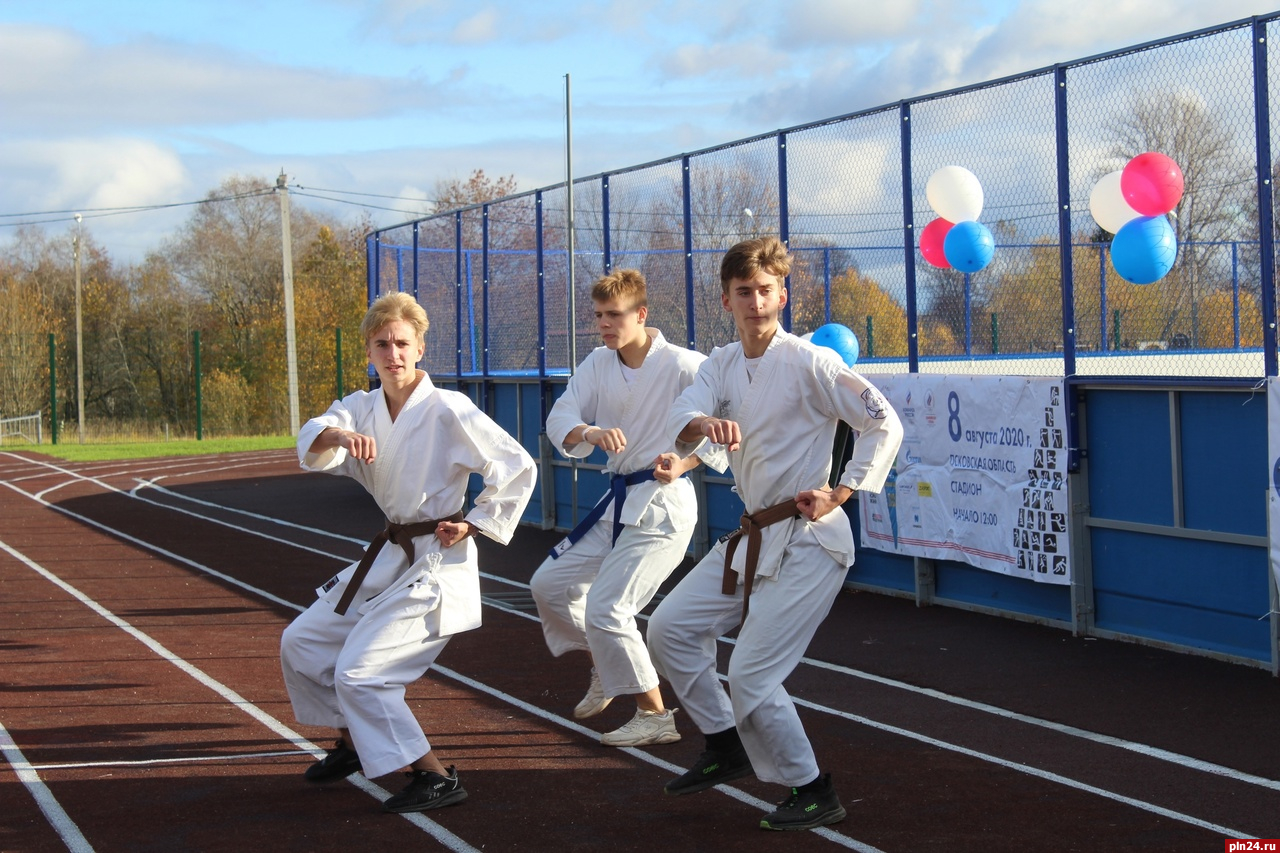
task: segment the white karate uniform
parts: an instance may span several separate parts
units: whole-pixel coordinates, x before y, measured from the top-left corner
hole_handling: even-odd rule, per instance
[[[353,563],[316,591],[319,598],[285,630],[281,643],[282,669],[296,718],[303,724],[349,729],[366,776],[373,778],[407,766],[432,749],[404,698],[405,686],[423,675],[452,635],[481,625],[481,603],[476,545],[469,537],[444,550],[435,534],[414,538],[415,562],[410,566],[401,546],[388,541],[378,554],[345,616],[333,611],[357,565]],[[535,485],[536,467],[528,452],[461,393],[435,388],[426,375],[392,422],[381,390],[352,393],[300,428],[297,445],[302,468],[353,477],[369,491],[390,522],[401,524],[445,518],[464,508],[469,474],[480,473],[485,485],[465,519],[487,536],[505,545],[511,539]],[[371,465],[353,458],[342,447],[311,454],[309,447],[326,426],[352,430],[375,438],[377,454]]]
[[[556,657],[572,650],[590,650],[606,696],[642,693],[658,686],[658,678],[634,619],[686,554],[698,514],[693,484],[683,476],[669,485],[653,480],[628,486],[620,520],[624,527],[615,545],[612,541],[613,507],[574,545],[555,559],[547,558],[532,578],[531,587],[548,647]],[[549,413],[545,430],[564,457],[587,458],[596,448],[586,441],[567,447],[564,440],[575,427],[583,424],[622,429],[627,445],[620,453],[610,453],[604,474],[611,476],[652,469],[658,455],[675,450],[672,440],[664,438],[666,415],[673,400],[692,382],[705,355],[669,344],[658,330],[649,328],[650,348],[631,384],[625,383],[617,352],[600,346],[586,357]],[[699,456],[718,470],[725,470],[724,451],[707,446]]]
[[[720,593],[726,543],[720,542],[660,604],[649,623],[649,645],[658,671],[669,680],[685,711],[705,735],[736,726],[759,779],[794,787],[814,780],[820,771],[794,706],[783,686],[828,612],[854,558],[853,530],[845,513],[835,509],[813,523],[800,516],[765,527],[750,610],[729,660],[729,695],[716,675],[716,639],[741,621],[742,601],[741,575],[735,596]],[[893,410],[868,380],[846,367],[834,353],[779,329],[749,378],[740,342],[713,351],[693,383],[672,405],[665,434],[674,439],[693,418],[707,415],[737,421],[743,437],[739,449],[729,454],[737,491],[750,514],[793,498],[801,491],[825,487],[830,473],[833,441],[839,419],[860,433],[839,483],[853,489],[881,491],[902,439],[902,426]],[[743,543],[734,554],[734,567],[741,573],[747,549]],[[676,443],[682,453],[702,444]]]

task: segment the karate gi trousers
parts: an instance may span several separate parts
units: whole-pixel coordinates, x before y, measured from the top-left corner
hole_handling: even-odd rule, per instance
[[[589,650],[606,696],[641,694],[658,686],[659,680],[635,618],[685,556],[694,528],[668,532],[651,527],[625,526],[612,547],[612,511],[608,511],[576,544],[556,559],[546,559],[532,578],[531,587],[549,650],[557,657],[574,650]]]
[[[741,622],[743,586],[739,583],[733,596],[721,593],[724,561],[723,546],[712,550],[663,600],[649,621],[648,644],[658,672],[669,681],[684,711],[705,735],[736,727],[759,780],[794,787],[813,781],[821,771],[794,704],[782,684],[799,662],[841,588],[848,571],[819,544],[807,525],[798,525],[775,578],[756,578],[748,616],[739,633],[728,664],[728,693],[716,673],[716,639]]]
[[[428,753],[432,747],[404,698],[406,686],[424,675],[451,637],[439,637],[439,596],[433,601],[403,597],[390,599],[362,616],[355,605],[344,615],[335,614],[333,603],[318,599],[286,628],[281,639],[281,659],[284,678],[297,721],[302,724],[349,729],[366,778],[376,778],[404,767]]]

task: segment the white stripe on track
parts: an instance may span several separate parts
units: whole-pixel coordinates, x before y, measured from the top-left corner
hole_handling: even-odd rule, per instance
[[[299,753],[295,750],[201,756],[192,756],[162,759],[154,759],[130,761],[121,760],[111,761],[84,762],[32,765],[34,770],[41,771],[60,769],[86,769],[91,768],[156,766],[225,761],[231,762],[253,759],[291,756],[296,757]]]
[[[363,547],[367,545],[368,540],[355,538],[249,511],[214,503],[190,496],[155,485],[160,478],[145,480],[134,478],[138,485],[126,493],[131,497],[138,497],[137,492],[147,488],[168,496],[229,513],[236,514],[318,535],[353,543]],[[155,505],[168,506],[161,504],[151,502]]]
[[[30,764],[2,724],[0,724],[0,752],[14,769],[18,778],[25,786],[52,827],[72,853],[93,853],[94,849],[83,835],[77,825],[67,814]]]
[[[1271,788],[1280,788],[1280,784],[1275,781],[1236,770],[1141,744],[1131,742],[1020,714],[925,688],[917,687],[848,668],[819,661],[805,657],[801,662],[858,677],[863,678],[924,695],[1029,724],[1039,726],[1074,736],[1079,736],[1100,744],[1126,749],[1150,757],[1239,781]],[[1207,822],[1193,816],[1165,809],[1152,803],[1148,803],[1049,772],[1026,767],[989,754],[978,752],[959,745],[933,739],[928,736],[880,723],[834,708],[796,699],[796,703],[821,712],[838,716],[888,732],[895,733],[939,747],[995,764],[1025,772],[1115,801],[1200,827],[1223,832],[1227,837],[1252,838],[1246,834]],[[79,479],[87,479],[111,491],[162,507],[171,508],[130,494],[90,478],[79,477],[75,472],[58,469]],[[528,590],[528,584],[481,572],[482,577]],[[508,613],[513,613],[536,622],[541,622],[535,615],[487,602],[490,606]],[[221,578],[228,578],[219,572],[174,555],[175,559]],[[47,503],[21,490],[11,486],[14,490],[61,512],[74,515],[56,505]],[[232,579],[232,583],[245,589],[272,598],[270,594]],[[299,545],[294,546],[347,562],[347,558]],[[234,525],[213,519],[205,519],[254,535],[261,535],[251,530],[238,528]],[[153,550],[161,550],[124,534],[116,533]],[[82,519],[105,530],[111,529],[90,519]],[[563,724],[576,730],[581,728],[565,719]],[[508,700],[523,707],[525,703],[510,696]],[[722,637],[722,641],[733,645],[734,639]],[[186,512],[196,517],[205,518],[196,513]],[[594,737],[596,733],[582,728]],[[51,468],[58,467],[41,462]],[[726,676],[718,674],[722,681]],[[477,689],[492,690],[486,687]],[[435,667],[443,672],[443,668]]]
[[[318,758],[324,755],[323,750],[228,687],[170,651],[143,631],[136,628],[0,539],[0,549],[64,591],[108,622],[136,639],[160,658],[168,662],[288,742]],[[478,850],[444,827],[417,814],[404,814],[406,819],[423,829],[454,853],[479,853]],[[348,777],[360,789],[380,800],[388,798],[392,794],[364,777]],[[305,608],[289,603],[291,608],[300,612]]]

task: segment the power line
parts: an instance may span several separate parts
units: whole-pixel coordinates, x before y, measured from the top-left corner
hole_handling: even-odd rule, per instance
[[[13,227],[69,221],[78,213],[84,218],[101,218],[120,215],[238,200],[272,194],[275,190],[271,188],[232,195],[207,198],[195,201],[126,207],[44,211],[8,214],[0,214],[0,219],[7,219],[23,217],[52,217],[41,219],[29,219],[22,221],[0,222],[0,227]]]

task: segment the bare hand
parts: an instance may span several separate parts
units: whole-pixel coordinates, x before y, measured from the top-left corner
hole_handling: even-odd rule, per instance
[[[654,476],[657,481],[664,484],[668,484],[678,479],[685,470],[684,461],[679,455],[670,452],[659,455],[655,460]]]
[[[373,462],[376,457],[376,443],[374,437],[347,430],[340,430],[337,439],[338,446],[346,449],[351,456],[368,464]]]
[[[622,451],[626,445],[626,439],[621,429],[617,428],[606,429],[592,426],[584,432],[583,440],[608,452],[617,453]]]
[[[437,524],[435,533],[442,546],[448,548],[472,534],[474,527],[467,521],[454,522],[444,521]]]
[[[826,487],[819,489],[802,491],[796,497],[797,506],[803,516],[810,521],[816,521],[843,503],[852,492],[846,486],[840,486],[836,492]]]
[[[742,436],[738,422],[711,417],[706,417],[699,426],[701,433],[714,443],[723,445],[731,452],[735,451],[740,447]]]

